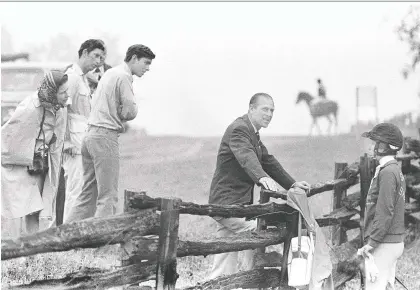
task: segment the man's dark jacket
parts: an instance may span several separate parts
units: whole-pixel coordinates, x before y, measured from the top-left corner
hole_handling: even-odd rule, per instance
[[[252,203],[253,191],[254,184],[258,183],[258,180],[263,177],[270,177],[280,184],[284,189],[289,189],[295,181],[283,168],[273,155],[268,154],[267,148],[258,139],[253,126],[250,121],[248,115],[245,115],[236,119],[227,129],[222,139],[218,153],[216,167],[210,189],[209,204],[222,204],[226,205],[241,204],[248,204]]]

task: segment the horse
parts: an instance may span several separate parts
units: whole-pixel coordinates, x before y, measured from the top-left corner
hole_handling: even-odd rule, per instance
[[[338,105],[335,101],[329,100],[321,100],[317,102],[313,103],[314,97],[309,94],[310,93],[304,92],[299,92],[296,102],[298,105],[301,101],[305,101],[309,107],[310,113],[313,119],[313,123],[311,125],[309,135],[312,135],[313,127],[316,126],[321,135],[321,131],[316,119],[320,117],[326,117],[329,123],[328,130],[329,135],[331,132],[331,128],[333,124],[333,119],[332,121],[331,115],[334,119],[335,131],[337,131],[338,122],[337,118],[338,110]]]

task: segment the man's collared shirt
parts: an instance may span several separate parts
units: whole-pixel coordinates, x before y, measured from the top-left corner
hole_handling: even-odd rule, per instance
[[[66,70],[68,77],[68,83],[69,87],[68,90],[69,100],[67,108],[68,114],[67,124],[64,149],[67,149],[74,146],[78,149],[80,155],[81,145],[87,126],[87,122],[91,109],[91,101],[90,90],[86,76],[78,64],[76,62]]]
[[[106,128],[120,132],[124,132],[123,121],[128,121],[133,119],[136,117],[138,110],[133,90],[133,77],[130,69],[125,61],[124,63],[106,71],[99,82],[97,89],[92,99],[92,110],[88,122],[89,125]]]
[[[68,93],[71,103],[68,107],[68,112],[84,116],[84,117],[88,118],[91,110],[91,102],[90,89],[85,75],[80,67],[76,62],[65,72],[68,74],[68,82],[69,86]]]
[[[249,117],[249,116],[248,114],[248,118],[253,128],[255,133],[258,133],[258,131],[252,121]]]

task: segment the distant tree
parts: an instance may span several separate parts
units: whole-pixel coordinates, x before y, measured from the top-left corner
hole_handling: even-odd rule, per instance
[[[414,72],[417,66],[420,62],[420,6],[416,6],[412,5],[409,10],[405,17],[402,19],[401,23],[397,28],[397,33],[400,40],[408,44],[409,48],[409,53],[411,57],[411,64],[406,65],[406,66],[403,70],[403,75],[406,79],[410,73]]]

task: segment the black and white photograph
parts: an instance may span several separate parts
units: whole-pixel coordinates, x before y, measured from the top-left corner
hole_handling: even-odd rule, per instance
[[[1,289],[227,290],[231,289],[384,290],[420,290],[420,2],[282,1],[82,1],[0,2],[1,46]]]

